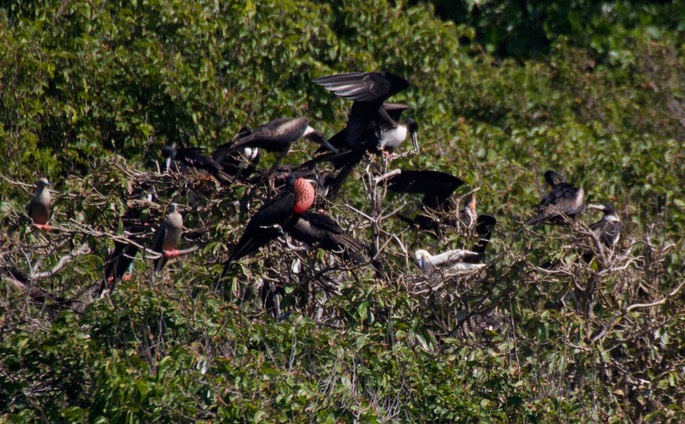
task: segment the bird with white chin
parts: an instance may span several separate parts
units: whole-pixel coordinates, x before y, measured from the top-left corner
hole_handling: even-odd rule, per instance
[[[462,260],[468,256],[475,256],[479,254],[472,251],[460,249],[450,250],[444,252],[436,255],[432,255],[426,250],[420,249],[415,252],[415,258],[419,267],[426,275],[431,275],[437,271],[451,275],[464,275],[473,273],[486,266],[483,264],[463,262]]]

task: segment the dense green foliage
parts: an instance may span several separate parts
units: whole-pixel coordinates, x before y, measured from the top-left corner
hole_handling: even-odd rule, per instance
[[[40,302],[0,281],[0,421],[92,422],[301,421],[584,422],[588,421],[684,420],[685,336],[683,294],[675,289],[684,281],[685,181],[685,67],[680,4],[615,1],[594,9],[586,1],[552,2],[540,9],[544,20],[531,32],[511,2],[469,2],[442,21],[431,5],[352,0],[330,2],[250,1],[79,1],[0,2],[0,153],[5,161],[0,188],[0,267],[17,266],[30,274],[48,270],[81,243],[91,251],[35,285],[68,299],[102,276],[102,264],[125,203],[129,182],[144,175],[157,181],[161,205],[174,200],[188,207],[183,220],[193,236],[183,241],[202,249],[171,262],[162,279],[153,277],[149,262],[137,261],[135,277],[78,314],[56,301]],[[338,286],[333,290],[305,277],[323,268],[329,256],[322,252],[292,252],[275,245],[237,267],[228,287],[215,291],[214,280],[249,214],[251,188],[239,185],[226,190],[200,176],[161,175],[157,171],[161,145],[172,142],[209,149],[231,138],[244,125],[255,126],[281,116],[304,116],[329,135],[341,128],[350,105],[310,82],[314,77],[358,70],[386,70],[405,76],[413,85],[392,100],[407,102],[420,126],[421,154],[397,160],[391,166],[439,169],[461,177],[478,190],[479,210],[497,217],[498,225],[485,270],[474,276],[436,284],[418,273],[410,253],[422,246],[437,251],[470,245],[466,235],[453,232],[440,239],[414,233],[393,217],[382,220],[387,280],[376,279],[369,267],[328,273]],[[584,238],[576,228],[548,228],[515,234],[538,201],[545,169],[557,169],[586,190],[590,202],[610,201],[617,206],[628,233],[623,248],[634,245],[623,263],[578,264],[575,243]],[[359,238],[369,240],[371,224],[362,216],[373,213],[362,165],[337,201],[323,206]],[[46,175],[54,184],[56,233],[33,232],[23,211],[35,179]],[[261,279],[282,286],[287,319],[274,319],[265,309],[259,295]],[[465,314],[478,312],[493,320],[493,328],[482,333],[464,330]],[[311,154],[312,147],[303,142],[286,159],[293,164]],[[412,198],[386,195],[384,215]],[[551,260],[560,262],[559,272],[544,273],[538,266]],[[292,275],[291,262],[298,257],[304,265],[302,275]],[[502,34],[503,22],[512,22],[510,33]]]

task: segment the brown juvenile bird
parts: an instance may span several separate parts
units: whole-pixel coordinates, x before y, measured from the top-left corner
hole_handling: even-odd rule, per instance
[[[26,207],[27,214],[32,219],[33,225],[37,228],[49,231],[50,227],[48,224],[50,217],[51,197],[48,187],[52,184],[45,178],[41,178],[36,183],[36,192],[30,202]]]
[[[178,212],[176,203],[171,203],[167,210],[167,216],[157,230],[152,241],[152,250],[163,254],[163,256],[155,260],[155,272],[161,271],[168,258],[178,256],[179,252],[176,249],[182,235],[183,222],[181,214]]]

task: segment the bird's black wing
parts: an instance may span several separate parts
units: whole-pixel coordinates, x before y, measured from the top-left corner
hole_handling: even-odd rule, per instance
[[[354,72],[323,77],[314,79],[313,82],[322,86],[340,97],[351,100],[363,102],[375,102],[382,101],[403,90],[409,86],[409,82],[403,78],[389,72]]]
[[[386,111],[391,118],[395,121],[399,121],[401,117],[402,112],[409,109],[410,107],[404,104],[396,103],[384,103],[383,106]]]
[[[424,170],[403,170],[400,174],[394,176],[387,180],[386,185],[390,191],[401,193],[418,193],[425,194],[422,202],[425,206],[433,209],[437,209],[445,204],[456,189],[464,184],[464,181],[452,175],[440,171]]]
[[[344,232],[334,220],[326,215],[311,211],[307,211],[299,216],[299,218],[290,225],[286,229],[291,236],[297,240],[310,245],[317,245],[326,250],[340,253],[343,252],[358,264],[366,261],[360,252],[364,250],[364,245],[350,235]]]

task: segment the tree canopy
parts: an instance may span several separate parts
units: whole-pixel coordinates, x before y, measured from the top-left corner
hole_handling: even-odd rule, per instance
[[[6,162],[0,181],[0,403],[1,422],[23,422],[404,421],[485,422],[683,421],[685,402],[681,389],[685,362],[683,235],[685,228],[685,56],[683,48],[683,5],[677,2],[611,1],[534,2],[276,1],[73,0],[0,2],[0,153]],[[319,249],[292,250],[279,241],[239,263],[219,288],[215,280],[251,215],[269,196],[271,187],[238,182],[227,187],[201,171],[163,172],[161,148],[168,144],[212,150],[248,127],[256,127],[279,117],[306,116],[312,126],[330,136],[343,127],[351,105],[311,81],[335,73],[381,70],[404,76],[412,85],[391,99],[411,106],[405,114],[418,121],[421,152],[412,156],[403,145],[395,158],[366,158],[335,199],[317,204],[351,235],[382,250],[385,276]],[[387,192],[373,178],[397,168],[441,170],[467,181],[454,197],[463,203],[470,192],[477,193],[479,211],[498,220],[482,269],[468,276],[427,275],[414,264],[413,251],[424,248],[434,253],[473,245],[474,231],[446,230],[438,237],[409,227],[396,215],[416,212],[420,198]],[[103,278],[104,261],[116,238],[125,235],[123,219],[135,189],[156,187],[146,247],[169,202],[181,204],[186,232],[180,246],[188,251],[155,275],[152,259],[135,259],[133,279],[84,301],[83,293]],[[602,217],[589,211],[573,226],[523,228],[545,191],[542,174],[553,168],[584,189],[589,203],[612,202],[621,217],[625,235],[611,255],[582,259],[593,244],[587,225]],[[33,230],[24,208],[41,176],[53,183],[53,232]],[[293,165],[310,158],[316,148],[301,141],[283,162]],[[268,156],[259,167],[266,172],[274,159]]]

